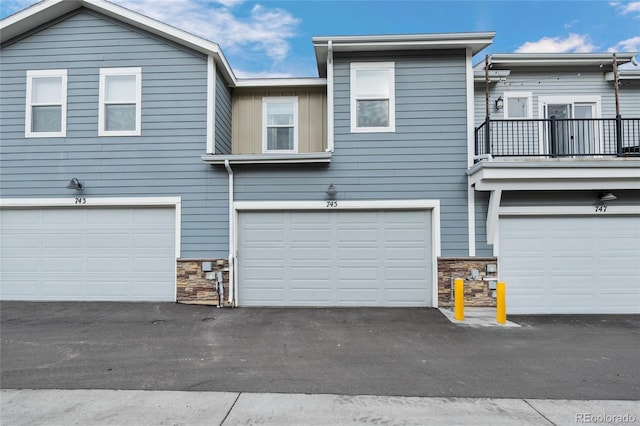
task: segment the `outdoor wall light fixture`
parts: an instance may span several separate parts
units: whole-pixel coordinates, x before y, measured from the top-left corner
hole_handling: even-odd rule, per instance
[[[502,96],[500,96],[495,100],[495,104],[496,110],[502,110],[504,106],[504,101]]]
[[[331,198],[335,197],[336,196],[338,191],[337,190],[333,184],[331,183],[328,187],[326,191],[326,195]]]
[[[607,193],[603,193],[599,194],[599,200],[603,202],[612,201],[617,199],[617,196],[611,192],[605,192]]]
[[[71,179],[69,183],[66,187],[67,189],[71,189],[79,191],[83,190],[84,186],[78,179],[74,177],[74,178]]]

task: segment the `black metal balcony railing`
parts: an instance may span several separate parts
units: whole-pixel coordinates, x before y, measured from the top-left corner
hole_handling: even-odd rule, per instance
[[[475,130],[475,155],[489,154],[495,157],[510,157],[527,156],[550,157],[585,156],[640,156],[640,118],[624,119],[619,117],[611,119],[557,119],[553,117],[548,119],[496,120],[488,119]]]

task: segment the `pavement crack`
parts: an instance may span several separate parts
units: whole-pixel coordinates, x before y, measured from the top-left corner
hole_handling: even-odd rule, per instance
[[[233,403],[228,410],[225,416],[220,424],[220,426],[224,425],[228,417],[235,406],[238,400],[242,393],[243,392],[239,392],[236,398]]]
[[[523,399],[524,402],[529,406],[536,412],[546,420],[552,425],[554,426],[558,426],[558,425],[546,416],[529,402],[527,399]]]

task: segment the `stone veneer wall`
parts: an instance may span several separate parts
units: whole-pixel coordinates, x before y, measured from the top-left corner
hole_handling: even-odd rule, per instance
[[[489,282],[483,280],[482,278],[486,276],[495,276],[495,274],[486,274],[486,264],[497,264],[497,258],[493,257],[482,258],[478,257],[454,258],[448,258],[442,257],[438,259],[438,300],[439,306],[444,307],[451,306],[451,293],[452,278],[461,278],[465,279],[464,289],[465,299],[465,306],[486,307],[496,307],[496,302],[493,290],[489,290]],[[480,275],[478,280],[470,280],[472,268],[478,270]]]
[[[229,282],[229,271],[227,259],[177,259],[177,302],[181,303],[208,304],[217,305],[219,297],[216,286],[216,280],[207,280],[206,277],[207,272],[203,272],[202,267],[203,262],[212,262],[212,271],[214,274],[221,270],[223,275],[224,301],[228,300]]]

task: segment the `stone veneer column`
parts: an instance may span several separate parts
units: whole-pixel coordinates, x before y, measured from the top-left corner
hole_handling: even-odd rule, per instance
[[[228,259],[177,259],[177,302],[181,303],[217,305],[219,298],[215,280],[207,280],[206,277],[207,272],[203,272],[202,267],[202,262],[212,262],[212,273],[223,272],[224,301],[228,299],[229,281]]]
[[[464,289],[465,299],[465,306],[480,307],[495,307],[496,303],[494,291],[489,289],[489,282],[482,279],[485,277],[496,276],[496,274],[486,274],[486,264],[493,264],[497,265],[497,257],[466,257],[456,258],[440,257],[438,260],[438,302],[440,307],[451,306],[451,287],[452,279],[459,278],[465,279]],[[477,280],[470,280],[472,268],[478,270],[480,274]]]

